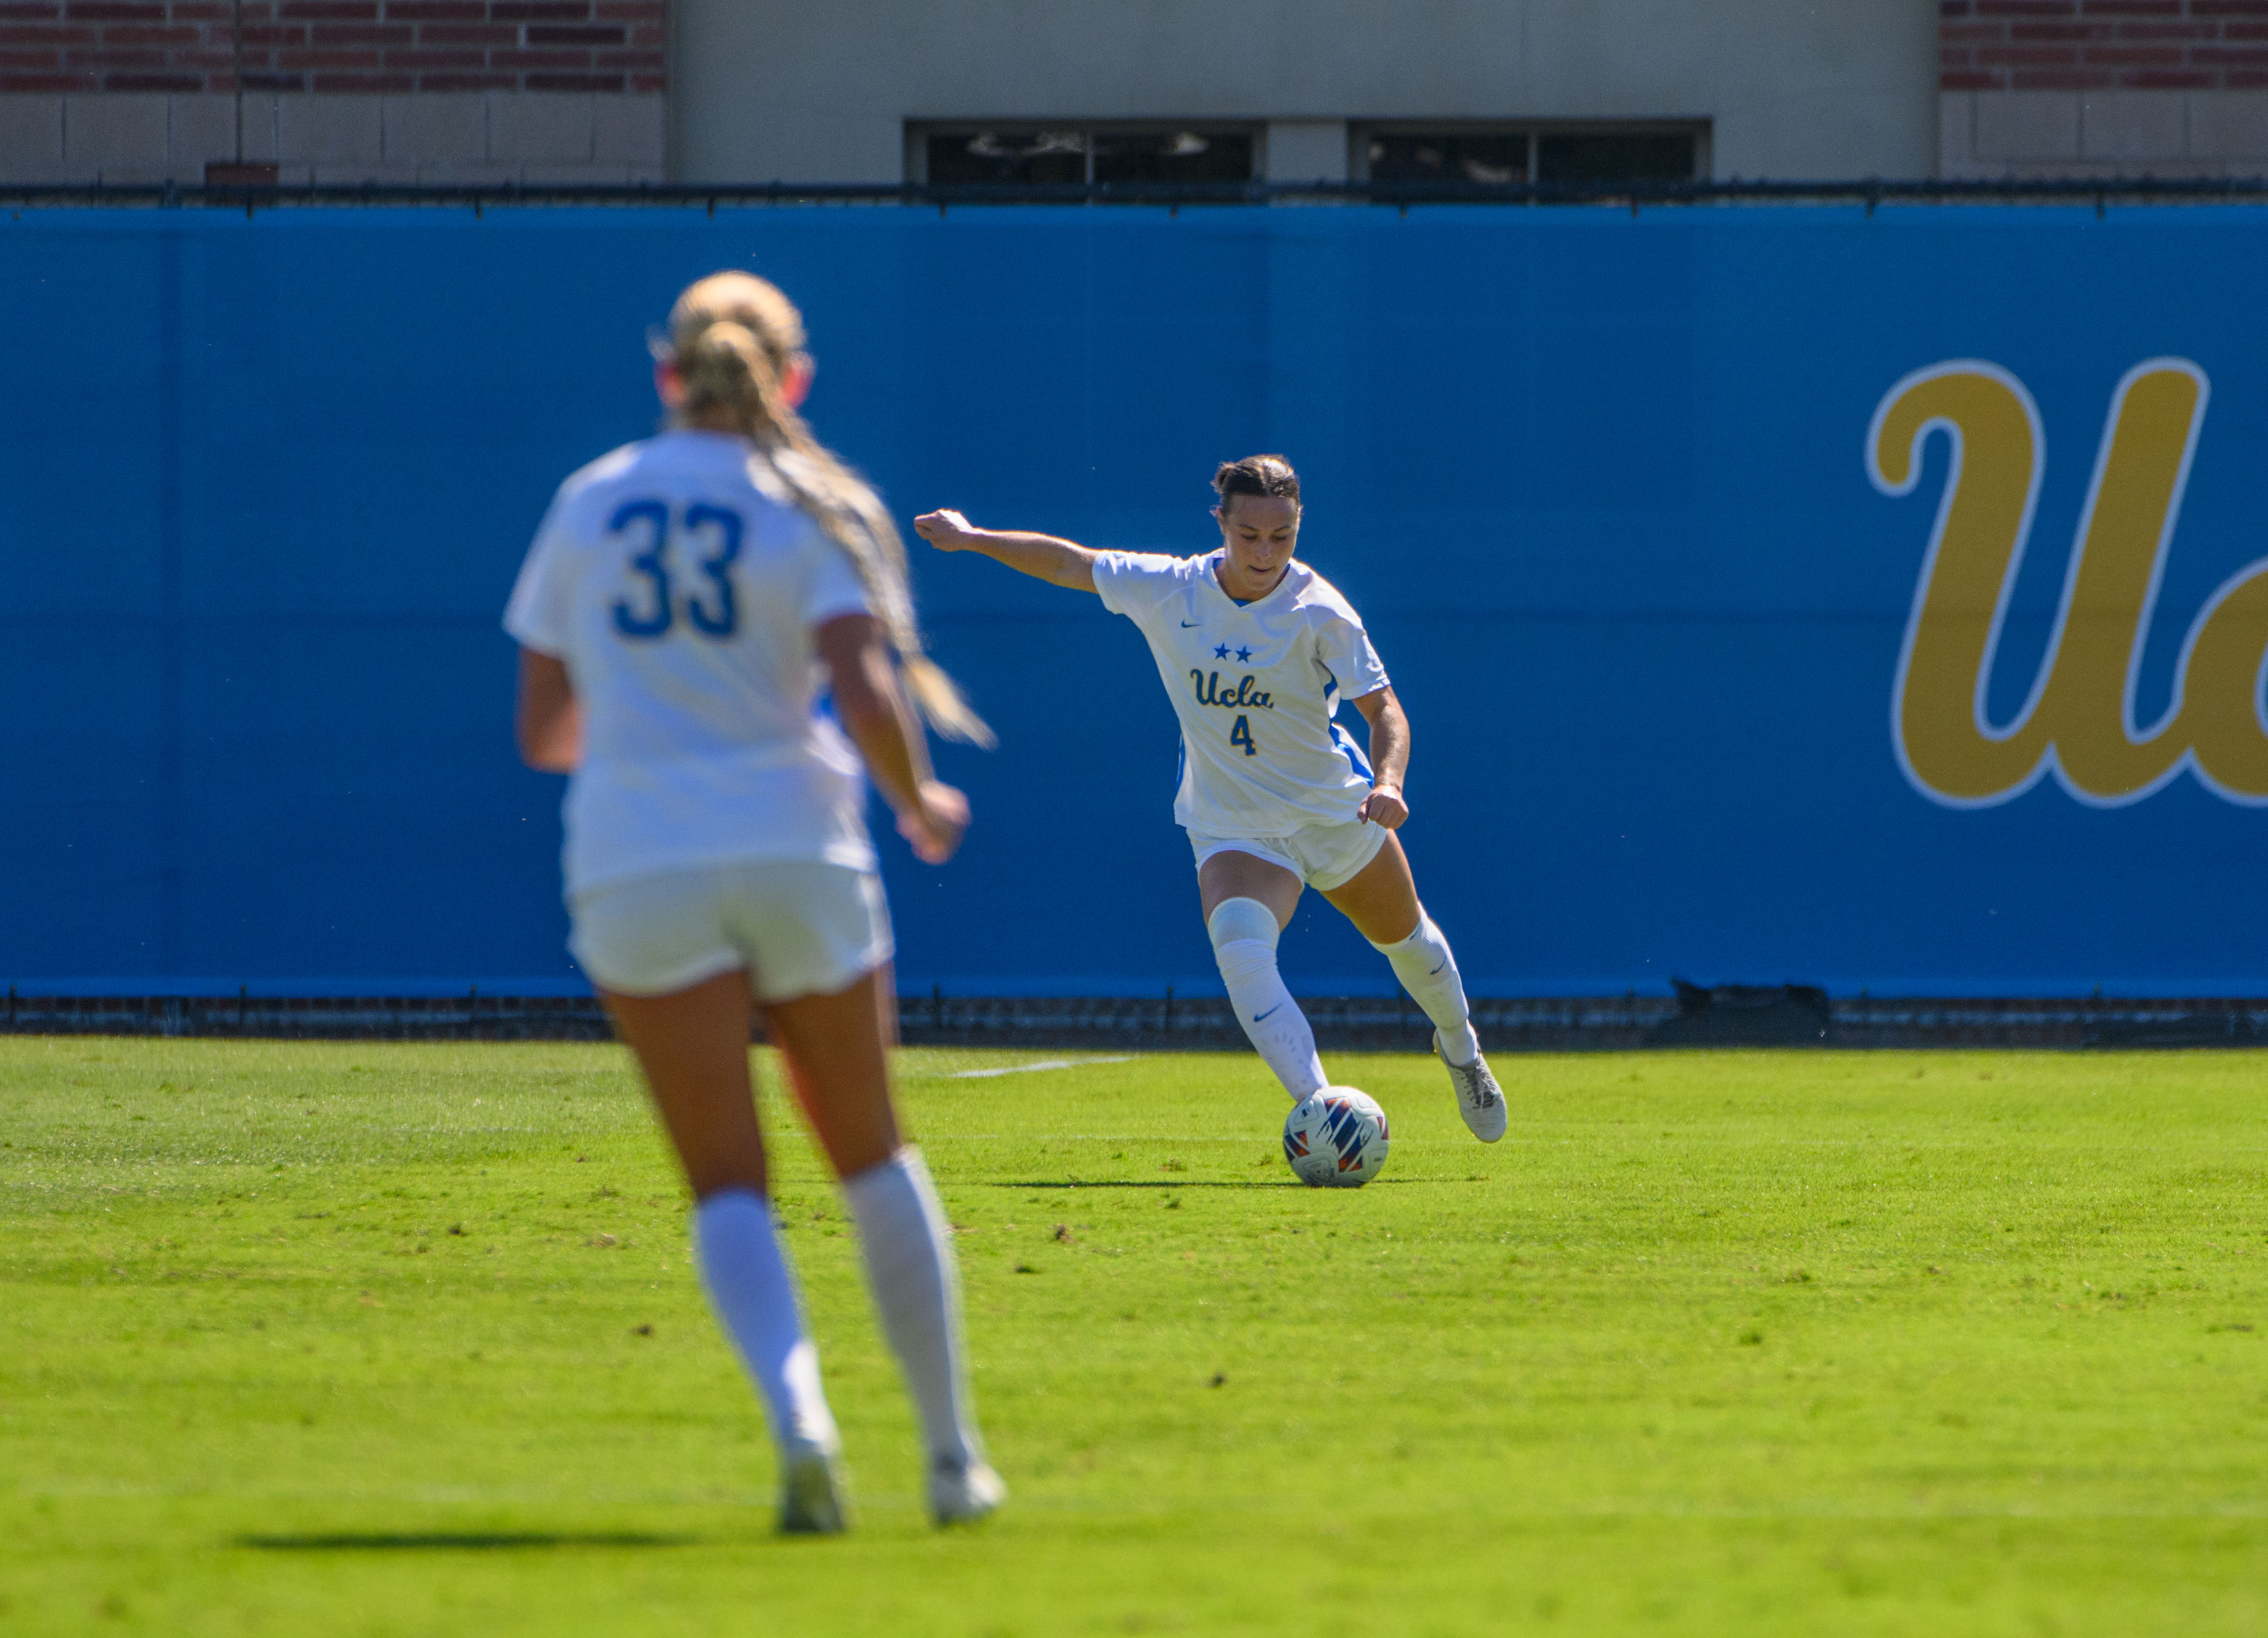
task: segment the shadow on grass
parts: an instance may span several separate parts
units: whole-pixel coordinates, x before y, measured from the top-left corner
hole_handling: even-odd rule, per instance
[[[1297,1179],[1288,1178],[1267,1180],[1204,1179],[1184,1181],[1134,1179],[1049,1180],[993,1181],[982,1186],[1005,1189],[1142,1189],[1175,1191],[1195,1189],[1278,1190],[1306,1188]],[[1442,1178],[1381,1178],[1362,1186],[1447,1185],[1467,1183],[1477,1179]]]
[[[657,1548],[693,1545],[696,1538],[637,1532],[491,1532],[472,1531],[391,1532],[378,1531],[294,1534],[247,1534],[235,1538],[234,1546],[261,1550],[317,1552],[521,1551],[567,1548]]]
[[[1103,1188],[1173,1190],[1213,1188],[1218,1189],[1277,1189],[1302,1187],[1295,1179],[1269,1180],[1203,1180],[1182,1181],[1121,1179],[1097,1179],[1090,1180],[1042,1180],[997,1181],[985,1186],[999,1188],[1017,1188],[1067,1190]]]

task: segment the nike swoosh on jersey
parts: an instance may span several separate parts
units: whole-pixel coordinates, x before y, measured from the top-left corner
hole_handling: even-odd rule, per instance
[[[1255,1016],[1253,1022],[1257,1023],[1263,1021],[1275,1011],[1279,1010],[1284,1003],[1279,1003],[1266,1012]]]
[[[1202,623],[1183,621],[1179,623],[1184,628],[1193,628]]]
[[[1437,975],[1446,965],[1446,958],[1444,962],[1439,965],[1428,973],[1428,977]]]

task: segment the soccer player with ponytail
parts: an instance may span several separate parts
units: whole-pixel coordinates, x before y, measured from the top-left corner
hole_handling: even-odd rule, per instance
[[[637,1059],[693,1192],[696,1262],[717,1318],[764,1398],[781,1459],[782,1530],[825,1532],[843,1529],[839,1445],[790,1265],[775,1233],[748,1061],[752,1008],[762,1013],[804,1113],[840,1179],[885,1331],[903,1368],[927,1443],[927,1497],[939,1524],[984,1517],[1006,1494],[985,1458],[966,1390],[956,1265],[945,1219],[919,1151],[905,1142],[892,1102],[885,1049],[894,1032],[890,922],[863,812],[869,776],[919,857],[941,863],[956,849],[969,818],[961,793],[932,779],[921,726],[983,745],[991,736],[922,648],[899,537],[873,493],[816,441],[796,411],[812,378],[800,315],[776,287],[730,271],[699,280],[677,300],[655,375],[669,430],[607,456],[566,480],[544,519],[513,592],[504,624],[521,646],[519,739],[531,766],[569,774],[564,866],[574,951]],[[823,676],[841,728],[814,709]]]
[[[942,551],[976,551],[1056,585],[1099,593],[1110,611],[1130,618],[1146,638],[1182,724],[1184,768],[1174,812],[1195,848],[1202,909],[1226,988],[1247,1035],[1296,1104],[1326,1085],[1311,1029],[1278,973],[1276,947],[1306,885],[1316,888],[1376,946],[1435,1027],[1434,1040],[1468,1128],[1483,1142],[1498,1142],[1507,1128],[1506,1104],[1471,1028],[1469,1005],[1449,945],[1420,902],[1397,831],[1409,814],[1402,787],[1410,752],[1409,724],[1357,613],[1338,591],[1293,556],[1301,518],[1299,478],[1281,456],[1260,455],[1220,466],[1214,476],[1221,547],[1193,558],[1100,551],[1046,535],[976,529],[957,510],[935,510],[915,520],[916,531]],[[1368,721],[1371,754],[1367,761],[1334,717],[1344,694]]]

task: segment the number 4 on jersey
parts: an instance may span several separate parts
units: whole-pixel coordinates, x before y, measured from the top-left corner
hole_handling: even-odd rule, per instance
[[[1241,746],[1248,757],[1256,755],[1256,750],[1249,727],[1248,716],[1240,715],[1235,720],[1229,735],[1229,743],[1233,746]]]

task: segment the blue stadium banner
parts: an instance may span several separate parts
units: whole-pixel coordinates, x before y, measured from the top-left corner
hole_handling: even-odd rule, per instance
[[[0,665],[9,724],[0,800],[0,979],[26,993],[578,991],[557,892],[559,782],[517,766],[501,606],[537,517],[562,475],[654,424],[645,336],[685,282],[725,265],[764,272],[805,305],[819,366],[812,419],[905,518],[935,505],[1126,550],[1207,551],[1213,464],[1259,450],[1287,454],[1307,488],[1302,554],[1361,609],[1414,723],[1407,847],[1476,995],[1663,993],[1671,975],[1910,995],[2268,995],[2258,847],[2268,835],[2268,211],[2235,207],[1374,208],[758,209],[24,211],[2,223]],[[940,753],[978,814],[963,856],[932,870],[886,842],[904,987],[964,994],[1213,992],[1187,846],[1169,819],[1176,728],[1140,637],[1096,601],[915,547],[934,648],[1001,733],[998,751]],[[1311,901],[1285,939],[1286,973],[1304,994],[1385,992],[1389,970],[1331,911]]]

